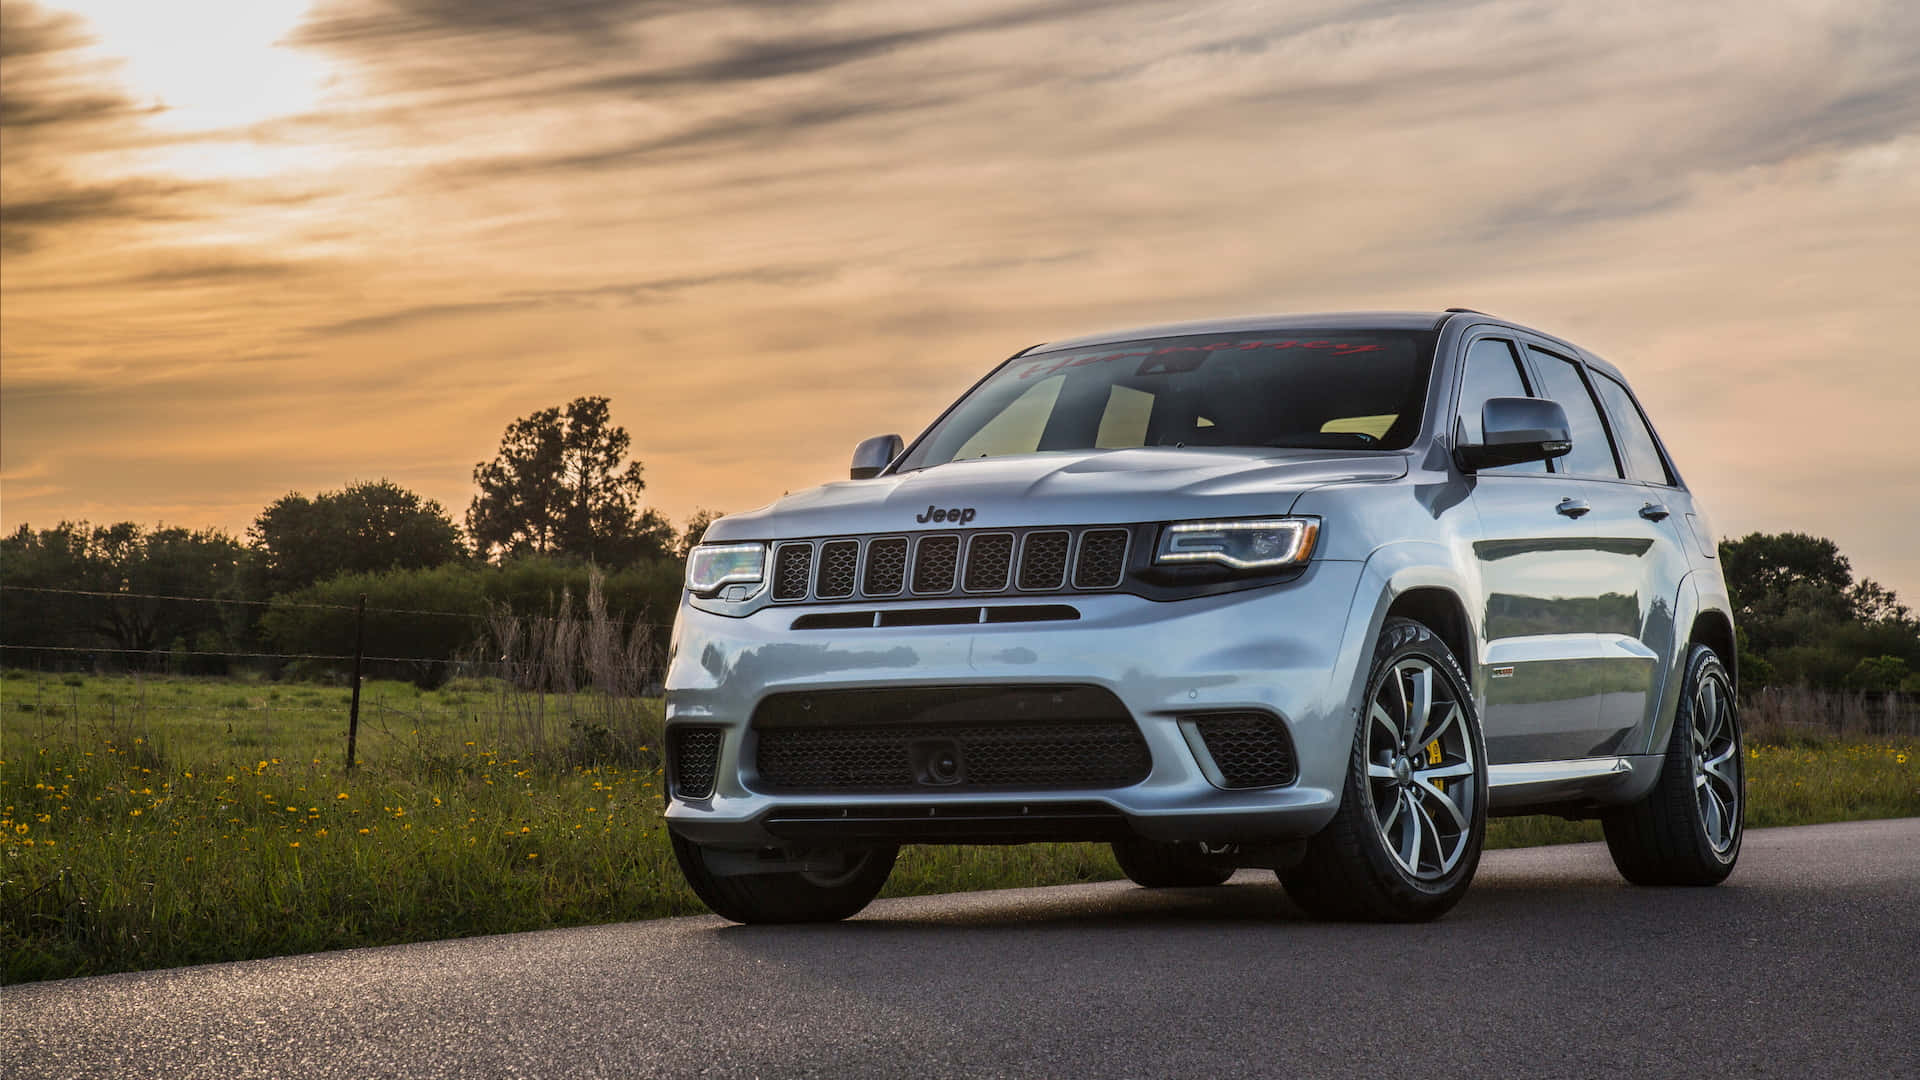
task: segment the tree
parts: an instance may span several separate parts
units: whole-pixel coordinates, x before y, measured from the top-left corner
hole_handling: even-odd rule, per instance
[[[223,647],[223,605],[204,602],[231,587],[243,549],[237,541],[218,530],[157,527],[150,531],[131,521],[99,527],[64,521],[54,528],[36,532],[25,524],[0,543],[0,582],[9,587],[5,602],[9,637],[24,645],[87,648],[105,645],[131,653],[179,647],[216,651]],[[9,649],[7,660],[24,658]]]
[[[676,552],[683,559],[687,557],[693,547],[698,544],[711,524],[723,515],[718,512],[704,508],[698,508],[688,519],[678,541]]]
[[[1901,682],[1881,660],[1920,664],[1920,625],[1891,591],[1868,579],[1854,580],[1850,563],[1832,540],[1796,533],[1772,534],[1752,533],[1736,541],[1722,541],[1719,550],[1743,645],[1742,681],[1757,686],[1753,679],[1827,687]]]
[[[457,526],[440,504],[384,480],[356,483],[338,492],[322,492],[310,499],[294,491],[264,508],[248,531],[260,561],[266,592],[277,593],[305,587],[342,573],[427,568],[463,558],[466,553]]]
[[[1843,593],[1852,585],[1851,566],[1832,540],[1799,533],[1765,534],[1754,532],[1736,541],[1721,541],[1719,550],[1726,581],[1740,612],[1775,606],[1797,584],[1825,587]]]
[[[1846,685],[1852,689],[1871,691],[1891,691],[1900,689],[1910,674],[1906,661],[1896,656],[1882,655],[1881,656],[1862,658],[1846,679]]]
[[[495,459],[475,466],[473,477],[479,490],[467,513],[468,530],[483,557],[518,555],[573,556],[616,567],[665,556],[674,540],[671,524],[654,510],[640,508],[644,483],[640,461],[625,461],[632,440],[624,428],[611,424],[609,398],[593,395],[523,417],[507,427]]]

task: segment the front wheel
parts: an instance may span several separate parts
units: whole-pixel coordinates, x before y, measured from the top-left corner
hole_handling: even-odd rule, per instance
[[[1315,917],[1402,922],[1431,920],[1446,912],[1463,896],[1475,873],[1484,841],[1487,789],[1484,742],[1468,680],[1444,642],[1423,623],[1392,616],[1383,627],[1358,719],[1341,805],[1330,824],[1308,842],[1305,856],[1295,868],[1279,875],[1290,898]]]
[[[899,850],[893,846],[838,852],[830,868],[731,875],[714,874],[702,846],[674,834],[670,838],[676,858],[692,891],[715,913],[737,923],[790,923],[836,921],[852,916],[867,906],[885,885]]]
[[[1728,877],[1737,861],[1744,828],[1744,783],[1742,738],[1731,680],[1718,656],[1705,645],[1692,646],[1675,720],[1658,781],[1643,799],[1608,813],[1602,820],[1609,851],[1622,876],[1635,885],[1714,885]]]

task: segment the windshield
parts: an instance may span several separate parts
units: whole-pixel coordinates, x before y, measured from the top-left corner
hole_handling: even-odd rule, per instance
[[[1157,338],[1017,357],[972,390],[902,459],[901,471],[971,458],[1101,448],[1212,446],[1395,449],[1409,446],[1419,428],[1433,349],[1433,333],[1406,331],[1293,331]]]

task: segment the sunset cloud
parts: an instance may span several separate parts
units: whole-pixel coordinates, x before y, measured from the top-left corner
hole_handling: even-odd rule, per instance
[[[226,105],[174,68],[142,60],[108,0],[67,11],[4,0],[4,309],[0,311],[0,455],[48,470],[3,489],[4,522],[152,515],[236,529],[284,491],[386,476],[458,510],[470,497],[469,473],[514,417],[588,393],[611,395],[662,510],[740,509],[838,475],[859,437],[921,426],[990,365],[1035,341],[1160,320],[1265,311],[1473,306],[1523,319],[1587,344],[1627,369],[1722,531],[1802,529],[1835,537],[1863,571],[1920,600],[1920,484],[1910,475],[1920,394],[1908,332],[1920,207],[1920,8],[1871,0],[1716,6],[1550,0],[1338,3],[815,2],[336,0],[274,8],[278,37],[235,35],[222,55],[245,70],[304,72]],[[173,17],[216,27],[229,1],[181,2]]]

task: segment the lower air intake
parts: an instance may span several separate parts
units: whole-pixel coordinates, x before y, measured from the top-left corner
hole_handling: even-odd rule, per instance
[[[705,799],[713,794],[722,734],[719,728],[703,727],[676,727],[669,732],[668,743],[671,782],[674,794],[686,799]]]
[[[1292,745],[1283,723],[1273,715],[1257,712],[1212,714],[1191,718],[1227,788],[1253,788],[1283,786],[1296,780],[1296,764]]]
[[[883,691],[841,691],[775,695],[764,701],[754,716],[756,790],[784,793],[1098,789],[1133,785],[1147,778],[1152,757],[1136,725],[1111,693],[1093,687],[949,687]]]

